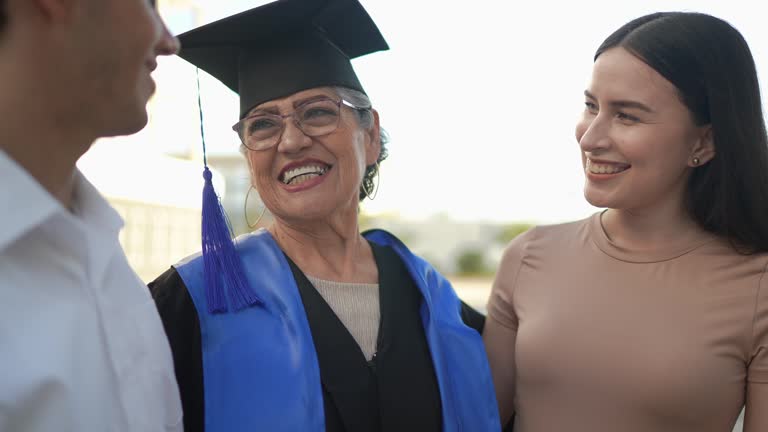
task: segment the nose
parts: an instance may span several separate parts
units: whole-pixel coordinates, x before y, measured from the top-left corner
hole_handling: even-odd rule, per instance
[[[597,116],[585,113],[577,124],[576,129],[576,138],[583,152],[588,152],[592,153],[607,149],[611,146],[610,126],[609,122],[605,121],[598,115]]]
[[[312,139],[308,136],[298,127],[293,119],[289,118],[285,120],[284,130],[278,143],[278,151],[289,153],[296,153],[311,145]]]
[[[177,54],[180,48],[180,42],[177,37],[173,36],[163,21],[160,21],[162,32],[161,37],[156,46],[156,55],[161,56],[168,56]]]

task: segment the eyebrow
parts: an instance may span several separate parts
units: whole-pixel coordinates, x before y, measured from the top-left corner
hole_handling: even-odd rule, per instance
[[[320,100],[331,100],[333,99],[329,96],[324,94],[317,94],[319,95],[311,96],[309,97],[304,99],[298,100],[293,103],[294,108],[296,108],[302,105]]]
[[[302,99],[293,102],[294,109],[302,105],[319,100],[333,100],[333,98],[327,95],[323,94],[312,96]],[[258,107],[253,110],[248,116],[254,115],[260,113],[258,112],[263,112],[280,115],[279,109],[274,106],[268,106],[266,107]]]
[[[636,101],[628,100],[616,100],[614,101],[610,101],[609,105],[615,108],[624,108],[637,109],[649,113],[655,112],[649,107],[642,103]],[[594,100],[598,99],[587,90],[585,90],[584,95],[588,98]]]

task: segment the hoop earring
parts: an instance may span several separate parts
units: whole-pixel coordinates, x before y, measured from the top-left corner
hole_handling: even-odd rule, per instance
[[[698,166],[700,163],[700,159],[697,157],[693,157],[692,162],[694,166]]]
[[[380,169],[378,161],[375,163],[376,169],[376,185],[373,192],[373,196],[371,196],[370,192],[367,190],[365,190],[365,194],[368,199],[373,200],[377,195],[379,187],[380,181]]]
[[[245,197],[244,206],[244,216],[246,223],[250,229],[254,229],[258,224],[264,215],[266,210],[266,206],[262,203],[263,207],[261,212],[259,216],[255,222],[251,224],[248,219],[248,210],[247,212],[249,195],[254,188],[252,184],[248,190]]]

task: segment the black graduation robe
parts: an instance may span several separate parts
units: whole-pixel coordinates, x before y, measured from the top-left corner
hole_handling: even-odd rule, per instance
[[[304,305],[318,357],[323,391],[326,431],[440,431],[442,419],[439,390],[419,312],[422,297],[399,256],[391,248],[371,244],[379,274],[380,320],[376,354],[370,362],[366,360],[357,343],[328,305],[296,265],[288,259]],[[202,432],[204,428],[204,398],[201,336],[196,308],[179,274],[172,267],[149,285],[170,342],[184,413],[184,427],[186,432]],[[485,317],[462,302],[461,314],[464,323],[482,333]]]

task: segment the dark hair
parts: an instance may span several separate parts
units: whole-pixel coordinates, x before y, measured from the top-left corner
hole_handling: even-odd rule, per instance
[[[716,155],[710,162],[693,170],[688,182],[686,194],[686,205],[691,215],[705,230],[728,238],[741,253],[768,252],[768,143],[755,64],[748,45],[740,33],[728,23],[716,17],[699,13],[668,12],[650,14],[627,23],[608,37],[597,50],[594,59],[610,48],[622,47],[640,59],[673,84],[697,125],[711,125]]]
[[[7,22],[6,9],[6,0],[0,0],[0,32],[1,34],[4,30]]]

